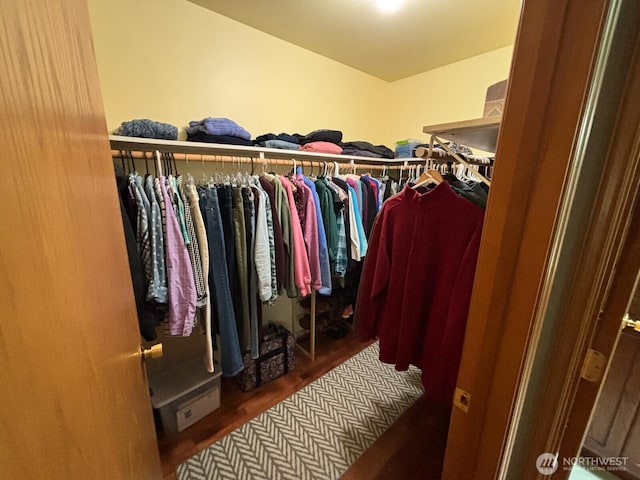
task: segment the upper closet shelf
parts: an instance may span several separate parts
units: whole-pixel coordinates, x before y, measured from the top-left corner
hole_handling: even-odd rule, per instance
[[[423,126],[423,132],[430,135],[435,135],[444,139],[472,148],[482,150],[488,152],[495,152],[496,148],[498,133],[501,121],[501,116],[486,117],[464,121],[454,122],[444,124]]]
[[[352,161],[356,162],[388,164],[404,164],[405,160],[414,161],[422,161],[422,159],[414,158],[403,159],[405,158],[392,159],[330,154],[302,151],[232,145],[226,144],[219,144],[185,141],[162,140],[133,137],[110,135],[111,148],[115,150],[152,152],[156,150],[167,152],[193,154],[238,156],[260,158],[294,160],[318,160],[348,162]]]

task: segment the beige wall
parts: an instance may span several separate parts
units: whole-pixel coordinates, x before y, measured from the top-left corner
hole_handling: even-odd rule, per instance
[[[395,141],[406,138],[427,139],[422,133],[423,125],[481,117],[487,86],[508,77],[512,47],[507,47],[391,83],[383,81],[241,24],[184,0],[89,0],[94,41],[108,126],[111,131],[126,119],[145,118],[168,122],[182,128],[191,120],[209,116],[232,118],[256,136],[266,132],[306,133],[317,128],[335,128],[343,131],[345,140],[366,140],[375,144],[384,143],[393,149]]]
[[[411,138],[428,141],[428,137],[422,133],[422,126],[457,121],[482,117],[487,86],[508,78],[512,54],[513,46],[509,46],[394,82],[388,85],[388,95],[393,109],[392,121],[387,124],[386,135],[389,142],[405,138]]]
[[[232,118],[255,136],[267,132],[307,133],[317,128],[335,128],[343,131],[347,140],[367,140],[377,143],[385,139],[384,116],[387,105],[383,95],[386,82],[241,24],[184,0],[89,0],[92,29],[108,126],[111,131],[126,119],[149,118],[183,127],[191,120],[208,116]]]

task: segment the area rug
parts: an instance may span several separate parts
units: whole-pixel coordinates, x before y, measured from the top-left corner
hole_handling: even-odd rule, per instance
[[[272,480],[285,479],[299,480],[316,479],[323,480],[338,479],[361,454],[423,393],[419,370],[414,368],[404,372],[398,372],[390,365],[382,364],[378,359],[379,349],[377,343],[367,348],[307,386],[219,440],[178,467],[177,476],[179,480],[240,479]]]

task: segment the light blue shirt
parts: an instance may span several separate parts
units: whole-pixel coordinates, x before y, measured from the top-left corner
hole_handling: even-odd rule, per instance
[[[368,244],[364,230],[362,221],[362,217],[360,211],[360,205],[354,205],[354,211],[356,222],[356,227],[360,244],[360,255],[363,257],[367,255]],[[350,185],[348,185],[349,189],[352,193],[354,198],[358,201],[355,189]]]

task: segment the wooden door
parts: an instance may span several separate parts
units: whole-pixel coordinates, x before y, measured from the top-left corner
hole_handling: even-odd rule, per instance
[[[628,457],[624,478],[640,479],[640,333],[626,327],[621,334],[616,347],[595,409],[583,447],[582,455],[597,457]]]
[[[0,477],[10,479],[160,479],[161,475],[151,407],[139,349],[139,337],[123,232],[85,0],[3,0],[0,4],[0,148],[2,170],[0,174],[0,401]]]

